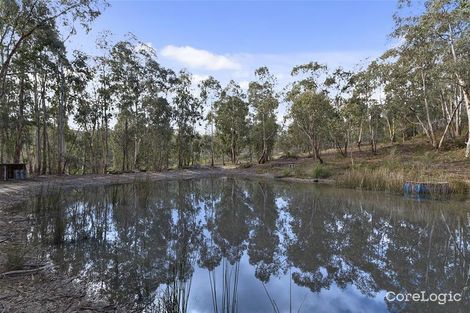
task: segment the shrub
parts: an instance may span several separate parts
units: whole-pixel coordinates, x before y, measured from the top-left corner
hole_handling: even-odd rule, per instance
[[[321,164],[318,164],[313,168],[312,175],[315,178],[327,178],[331,176],[331,173],[328,168]]]

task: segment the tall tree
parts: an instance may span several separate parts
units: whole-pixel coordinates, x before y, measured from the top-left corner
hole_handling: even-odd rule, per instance
[[[174,109],[174,118],[177,129],[176,140],[176,144],[178,167],[190,166],[192,155],[193,141],[196,136],[196,131],[195,127],[200,121],[202,117],[202,108],[200,100],[195,97],[191,89],[191,75],[183,70],[178,74],[176,85],[173,90],[175,95],[173,99]]]
[[[329,124],[333,116],[334,112],[328,98],[324,93],[311,90],[309,90],[291,97],[292,105],[289,112],[289,115],[297,126],[309,139],[313,153],[313,157],[323,163],[320,153],[320,144],[323,137],[327,137]]]
[[[297,66],[292,69],[292,76],[305,75],[302,79],[294,83],[287,96],[287,100],[292,103],[289,113],[291,119],[304,134],[308,137],[313,153],[313,157],[323,164],[323,160],[320,155],[320,144],[323,138],[328,136],[328,128],[334,112],[330,102],[328,98],[326,88],[319,81],[321,75],[326,73],[327,67],[314,61],[309,63]]]
[[[242,91],[239,85],[232,80],[222,91],[220,99],[215,104],[215,121],[218,135],[219,135],[224,146],[224,153],[229,151],[230,159],[234,165],[237,161],[237,157],[248,130],[247,118],[248,116],[248,103],[244,101],[245,96]]]
[[[123,171],[133,169],[137,166],[141,137],[142,134],[137,130],[142,113],[142,104],[141,99],[144,91],[143,76],[145,70],[140,59],[140,50],[138,46],[141,43],[128,41],[121,41],[113,46],[111,53],[112,80],[114,93],[118,101],[119,117],[119,121],[124,124],[122,136],[117,141],[122,159],[121,168]],[[133,159],[128,155],[133,152]],[[129,145],[133,143],[132,147]]]
[[[276,110],[280,104],[275,90],[276,80],[267,67],[260,67],[255,72],[256,81],[249,82],[248,95],[249,104],[254,108],[254,130],[253,128],[255,138],[254,143],[259,153],[258,163],[262,164],[268,161],[271,155],[277,133],[278,127],[276,120]]]
[[[220,95],[220,91],[221,87],[219,82],[211,76],[210,77],[201,82],[199,85],[201,92],[200,96],[202,101],[206,106],[209,101],[210,105],[209,111],[206,117],[206,119],[210,125],[211,138],[210,139],[211,164],[212,168],[214,165],[214,130],[215,118],[214,103]]]
[[[16,0],[5,0],[0,3],[0,37],[0,58],[1,62],[0,75],[0,98],[4,95],[5,91],[4,86],[6,76],[12,61],[14,57],[25,41],[44,29],[60,24],[67,26],[73,26],[77,20],[82,25],[88,30],[89,24],[98,16],[103,6],[106,6],[106,2],[99,0],[76,0],[56,1],[36,0],[38,1]]]
[[[470,60],[469,56],[470,36],[470,6],[467,1],[453,0],[431,0],[425,2],[424,11],[419,15],[395,14],[396,29],[392,35],[402,40],[400,46],[395,49],[395,53],[387,53],[398,59],[397,63],[405,63],[406,78],[402,85],[409,87],[411,82],[415,80],[420,83],[412,87],[420,96],[426,118],[420,117],[420,108],[410,107],[416,118],[434,147],[439,149],[445,136],[438,141],[434,133],[435,124],[433,114],[439,114],[440,99],[443,92],[442,81],[452,82],[456,87],[455,98],[462,98],[467,112],[468,125],[470,129],[470,93],[469,89],[470,73],[469,68]],[[458,112],[460,105],[458,100],[453,105],[452,109],[448,113],[443,110],[443,114],[449,126],[455,118],[459,118]],[[468,136],[465,154],[466,158],[470,156],[470,135]],[[399,1],[406,7],[409,3],[405,1]]]

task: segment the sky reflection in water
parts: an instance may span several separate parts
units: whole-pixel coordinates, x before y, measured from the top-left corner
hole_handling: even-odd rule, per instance
[[[241,180],[229,178],[204,178],[206,179],[163,182],[145,182],[63,192],[49,191],[31,200],[32,213],[37,220],[28,236],[29,242],[47,244],[50,258],[59,265],[61,270],[71,275],[79,275],[110,301],[121,303],[136,303],[135,309],[163,303],[169,299],[178,299],[180,307],[186,307],[188,312],[300,312],[332,312],[466,312],[470,299],[465,291],[462,303],[399,303],[384,301],[386,291],[403,292],[462,292],[469,284],[469,250],[470,211],[467,203],[454,201],[417,202],[397,196],[342,190],[327,187],[253,180]]]

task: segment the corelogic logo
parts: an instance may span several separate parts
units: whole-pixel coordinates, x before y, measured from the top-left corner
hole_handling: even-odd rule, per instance
[[[440,305],[444,305],[448,302],[460,302],[462,299],[462,293],[454,293],[450,292],[446,293],[431,293],[429,294],[425,291],[414,293],[397,293],[389,291],[386,295],[387,301],[392,302],[396,301],[399,302],[436,302]]]

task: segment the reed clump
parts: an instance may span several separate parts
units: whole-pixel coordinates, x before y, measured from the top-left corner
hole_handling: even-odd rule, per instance
[[[403,188],[403,184],[405,180],[404,172],[395,170],[393,171],[387,168],[379,168],[377,169],[351,169],[338,178],[337,183],[340,187],[363,189],[369,190],[380,191],[401,192]]]
[[[470,186],[467,182],[459,180],[453,180],[449,182],[450,186],[451,193],[461,195],[465,195],[469,193],[470,191]]]
[[[423,174],[422,169],[416,168],[412,168],[407,171],[404,169],[382,167],[378,168],[350,168],[342,175],[337,178],[337,185],[341,187],[378,191],[386,191],[399,193],[403,192],[403,186],[406,181],[410,181],[429,182],[432,186],[430,193],[435,194],[446,194],[467,195],[470,191],[470,185],[467,181],[456,180],[451,177],[447,176],[431,177]],[[448,184],[437,184],[433,185],[433,182],[448,182]]]

